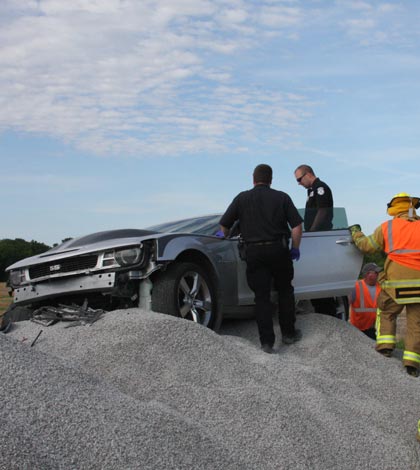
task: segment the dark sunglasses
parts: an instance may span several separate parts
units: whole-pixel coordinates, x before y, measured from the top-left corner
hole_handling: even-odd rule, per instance
[[[298,178],[296,178],[296,180],[299,184],[303,178],[306,174],[305,172],[303,175],[302,175]]]

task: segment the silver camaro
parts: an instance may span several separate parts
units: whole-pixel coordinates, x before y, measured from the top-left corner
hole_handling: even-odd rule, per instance
[[[121,308],[139,307],[192,320],[213,329],[218,329],[224,317],[240,316],[252,311],[254,297],[246,282],[245,262],[241,260],[238,251],[239,227],[232,227],[230,238],[222,239],[215,236],[221,214],[214,214],[166,223],[143,229],[124,229],[99,232],[70,240],[39,255],[24,259],[8,267],[9,285],[13,290],[14,306],[28,306],[33,309],[46,305],[83,304],[106,310]],[[359,274],[363,258],[352,242],[344,209],[334,208],[334,229],[329,231],[303,233],[300,260],[294,263],[295,271],[294,283],[296,299],[310,299],[324,297],[346,298]]]

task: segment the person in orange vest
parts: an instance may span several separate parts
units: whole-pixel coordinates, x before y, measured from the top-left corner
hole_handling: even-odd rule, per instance
[[[382,269],[374,263],[366,263],[362,269],[362,274],[363,278],[356,281],[355,286],[350,295],[350,323],[372,339],[376,339],[375,327],[377,307],[377,300],[381,289],[378,280],[378,274]]]
[[[378,298],[378,306],[376,324],[376,350],[385,356],[390,357],[396,345],[396,326],[397,316],[406,308],[407,328],[404,340],[403,364],[408,374],[418,377],[420,366],[420,220],[415,211],[420,205],[420,198],[411,196],[406,193],[400,193],[395,195],[387,205],[387,213],[394,218],[383,223],[369,236],[365,236],[357,224],[349,227],[354,242],[358,249],[365,253],[372,253],[378,251],[384,251],[387,255],[384,266],[384,272],[380,278],[381,291]]]

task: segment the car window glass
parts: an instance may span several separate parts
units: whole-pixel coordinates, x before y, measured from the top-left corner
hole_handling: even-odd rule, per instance
[[[219,228],[218,223],[222,214],[215,214],[217,215],[212,215],[169,222],[150,227],[146,230],[153,230],[159,232],[179,233],[183,232],[188,233],[196,233],[208,235],[214,235]]]
[[[219,229],[219,221],[221,217],[221,214],[215,214],[211,215],[168,222],[145,228],[151,231],[158,232],[181,233],[193,233],[205,235],[214,235]],[[333,230],[347,229],[348,223],[345,210],[343,207],[333,207]],[[233,227],[230,236],[233,237],[239,235],[239,227]],[[304,208],[299,208],[298,210],[303,219],[305,210]]]
[[[217,230],[217,223],[214,222],[213,217],[209,222],[208,218],[199,218],[179,228],[181,229],[176,231],[180,232],[213,235]],[[216,216],[217,222],[220,218],[220,216]]]
[[[334,207],[333,210],[333,226],[332,230],[336,230],[345,229],[348,227],[348,223],[346,214],[345,209],[344,207]],[[299,208],[298,211],[302,218],[304,218],[305,209],[303,208]]]
[[[217,222],[211,221],[201,226],[191,233],[195,233],[205,235],[215,235],[220,229],[220,225],[218,224],[218,220]]]

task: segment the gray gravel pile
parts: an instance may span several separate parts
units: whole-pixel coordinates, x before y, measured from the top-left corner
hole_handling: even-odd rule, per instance
[[[420,380],[406,375],[399,358],[384,358],[374,351],[373,342],[348,324],[327,316],[312,314],[298,316],[298,323],[303,332],[303,340],[291,346],[280,346],[278,354],[268,355],[259,349],[255,323],[251,321],[224,322],[222,336],[191,322],[132,308],[109,313],[92,325],[67,328],[64,322],[47,328],[29,321],[17,323],[9,334],[0,336],[1,362],[1,408],[0,469],[206,469],[211,470],[326,469],[420,469],[420,444],[415,440],[416,425],[420,415]],[[42,332],[34,346],[29,346],[42,328]]]

